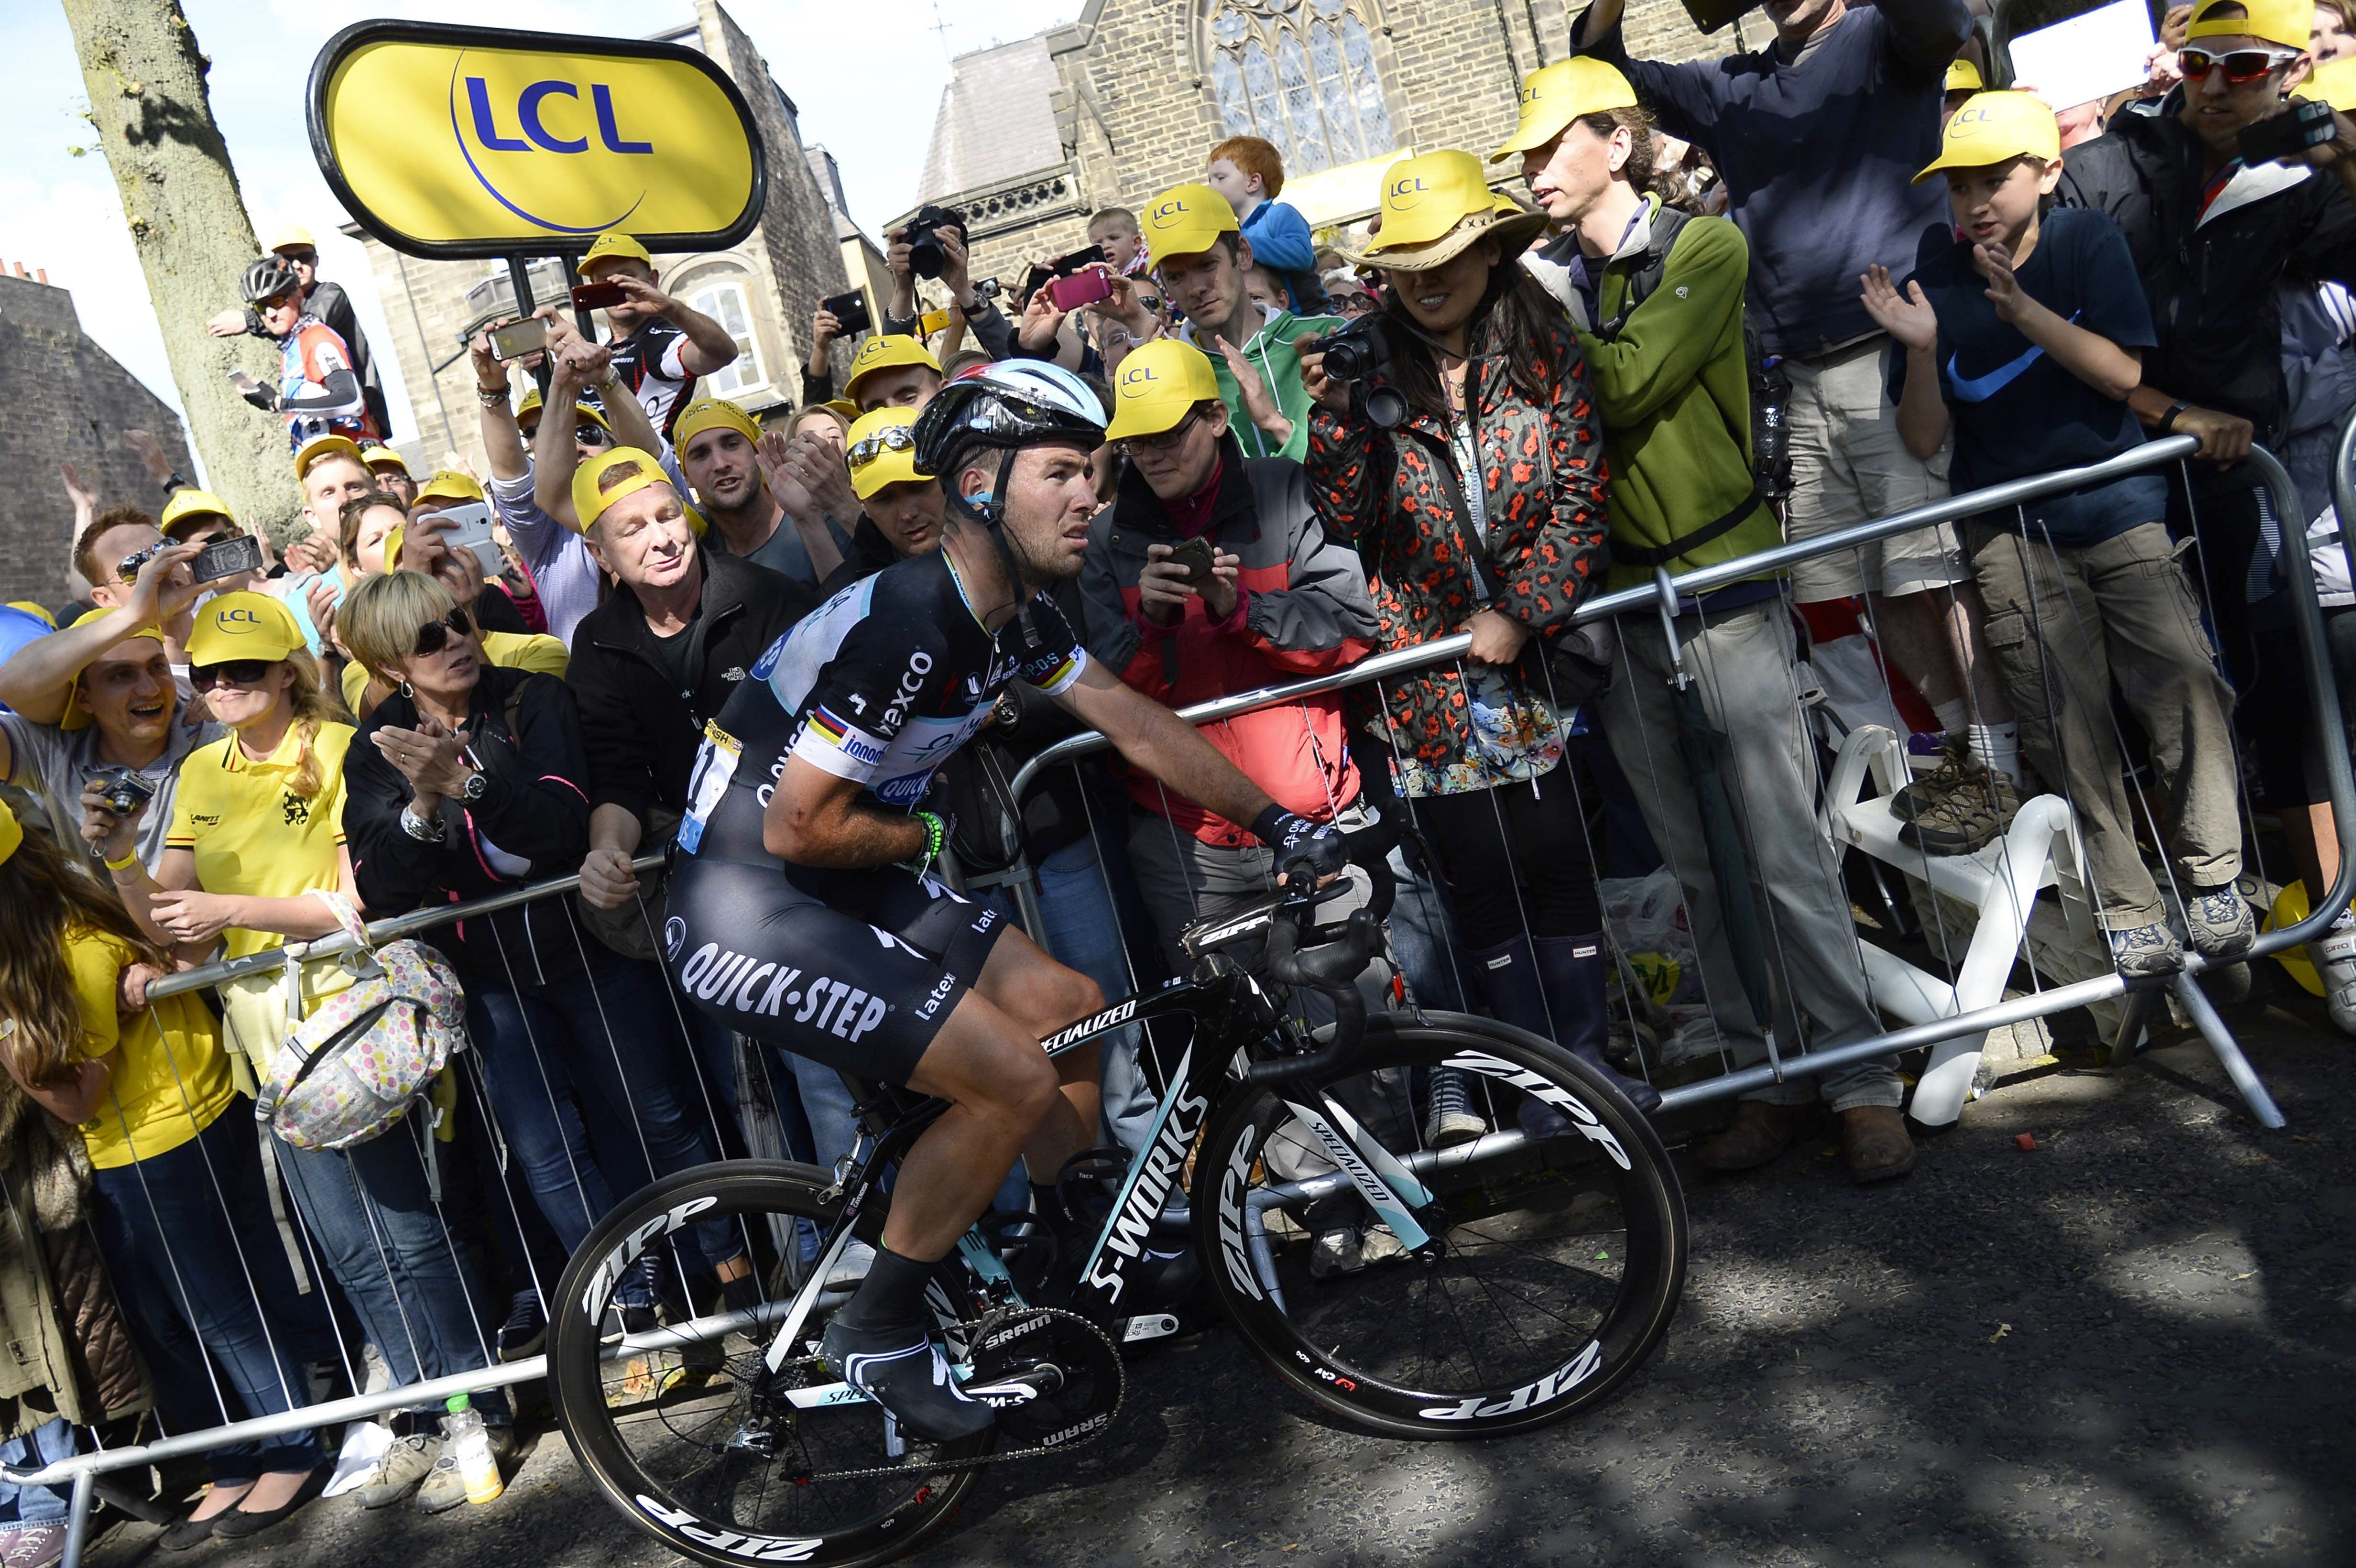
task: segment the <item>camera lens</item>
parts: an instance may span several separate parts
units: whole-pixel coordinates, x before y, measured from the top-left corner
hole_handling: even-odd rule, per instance
[[[1397,389],[1387,386],[1370,386],[1362,390],[1362,407],[1368,421],[1379,429],[1394,429],[1407,421],[1410,411],[1405,397]]]

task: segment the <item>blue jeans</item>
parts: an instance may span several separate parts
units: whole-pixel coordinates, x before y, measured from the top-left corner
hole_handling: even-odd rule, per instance
[[[564,1253],[571,1254],[614,1204],[604,1174],[596,1163],[565,1061],[573,1055],[568,1033],[549,1034],[549,1009],[528,1003],[512,989],[474,976],[466,983],[468,1029],[497,1125]]]
[[[0,1464],[21,1468],[53,1464],[78,1453],[73,1427],[61,1416],[0,1445]],[[18,1526],[62,1525],[70,1513],[70,1494],[48,1487],[22,1487],[0,1479],[0,1516],[11,1511]]]
[[[427,1186],[423,1139],[432,1136],[413,1113],[376,1139],[342,1151],[299,1150],[279,1140],[274,1146],[281,1170],[326,1266],[344,1289],[367,1337],[383,1357],[396,1387],[483,1368],[492,1360],[487,1339],[503,1312],[489,1314],[482,1292]],[[504,1390],[476,1394],[473,1404],[489,1424],[502,1424],[510,1418]],[[433,1154],[444,1178],[454,1179],[464,1165],[453,1147],[442,1147]]]
[[[268,1205],[254,1125],[239,1102],[188,1143],[140,1162],[94,1172],[93,1229],[128,1323],[147,1360],[161,1414],[173,1429],[183,1433],[293,1409],[309,1402],[304,1361],[337,1354],[321,1296],[299,1295]],[[227,1487],[245,1484],[270,1471],[308,1471],[322,1459],[316,1434],[308,1432],[230,1445],[207,1454],[213,1479]],[[207,1354],[226,1382],[219,1387],[209,1375]]]

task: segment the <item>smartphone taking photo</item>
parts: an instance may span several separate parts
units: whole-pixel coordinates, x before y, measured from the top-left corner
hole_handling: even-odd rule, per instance
[[[506,568],[505,559],[493,535],[493,514],[487,502],[470,501],[431,515],[447,527],[442,536],[444,544],[455,554],[463,551],[472,553],[485,579],[498,576]]]
[[[873,323],[863,291],[854,290],[844,293],[821,299],[820,308],[837,317],[841,334],[845,336],[871,329]]]
[[[1066,312],[1108,298],[1111,292],[1111,278],[1103,271],[1093,269],[1069,276],[1056,278],[1047,285],[1049,299],[1055,309]]]
[[[577,310],[605,309],[625,302],[626,294],[621,284],[611,281],[583,283],[571,290],[571,302]]]
[[[203,547],[190,561],[192,581],[199,583],[261,571],[263,565],[261,541],[249,534],[218,539]]]
[[[493,328],[490,337],[494,357],[503,361],[513,360],[532,353],[545,351],[550,325],[545,317],[530,316]]]

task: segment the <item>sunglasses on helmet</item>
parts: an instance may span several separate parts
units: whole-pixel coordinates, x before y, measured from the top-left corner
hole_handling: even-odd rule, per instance
[[[463,608],[455,607],[446,617],[423,624],[416,633],[413,649],[416,657],[429,657],[443,652],[452,636],[464,637],[473,630],[471,619]]]
[[[850,447],[847,455],[849,466],[854,469],[862,468],[882,457],[887,452],[913,452],[916,444],[914,425],[904,424],[887,427],[864,437]]]
[[[2222,55],[2198,48],[2187,48],[2179,51],[2179,63],[2183,76],[2189,80],[2204,80],[2213,69],[2222,69],[2227,83],[2241,84],[2256,80],[2299,58],[2297,54],[2265,49],[2234,50]]]

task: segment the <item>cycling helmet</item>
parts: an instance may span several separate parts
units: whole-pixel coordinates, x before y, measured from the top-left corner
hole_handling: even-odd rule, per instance
[[[954,492],[953,478],[977,450],[1002,450],[1011,457],[1015,449],[1040,444],[1074,445],[1092,450],[1103,443],[1107,419],[1098,395],[1076,374],[1048,362],[1023,359],[974,366],[948,381],[924,408],[916,423],[916,465],[920,471],[941,476],[950,487],[950,505],[991,525],[1001,520],[1003,483],[976,507]]]
[[[273,297],[294,292],[302,287],[301,280],[292,266],[281,256],[273,254],[264,256],[249,264],[242,274],[241,290],[244,302],[252,306]]]

